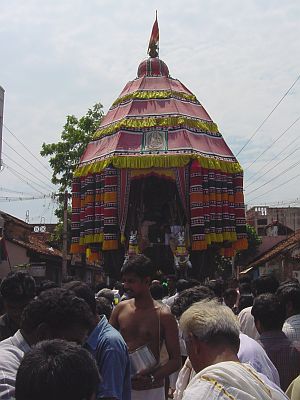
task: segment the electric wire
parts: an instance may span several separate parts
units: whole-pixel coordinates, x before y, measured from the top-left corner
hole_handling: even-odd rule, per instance
[[[263,187],[272,182],[283,175],[287,172],[291,171],[294,168],[298,165],[300,164],[300,161],[297,161],[297,162],[287,168],[282,172],[279,173],[279,174],[272,178],[268,181],[264,183],[258,187],[252,190],[248,193],[248,195],[258,190]]]
[[[248,203],[250,203],[256,199],[265,195],[277,189],[278,188],[283,186],[287,184],[293,180],[300,176],[300,174],[298,174],[296,175],[288,180],[289,181],[286,181],[280,184],[266,192],[264,192],[264,193],[257,196],[249,200]]]
[[[3,187],[0,187],[0,191],[2,192],[13,193],[25,195],[33,195],[33,193],[26,192],[22,191],[18,191]]]
[[[300,138],[300,136],[298,136],[286,146],[277,154],[270,160],[258,170],[253,174],[249,177],[246,179],[249,180],[253,179],[257,174],[263,170],[269,165],[283,153],[293,144],[295,144]]]
[[[298,116],[298,118],[285,130],[274,140],[272,142],[266,149],[262,151],[250,165],[245,168],[245,171],[251,167],[259,158],[275,145],[275,143],[283,137],[300,119],[300,116]]]
[[[48,172],[52,172],[51,169],[44,164],[32,153],[30,149],[28,149],[24,143],[8,128],[4,123],[3,126],[19,143],[32,155],[30,156],[34,157],[39,163],[39,164],[43,166]]]
[[[40,190],[33,186],[34,185],[40,186],[40,185],[36,183],[31,183],[33,184],[29,183],[33,181],[28,180],[30,181],[27,180],[28,178],[8,165],[4,163],[3,164],[7,169],[10,173],[25,183],[33,189],[34,189],[34,191],[39,193],[43,195],[46,194],[40,191]]]
[[[50,190],[54,190],[54,188],[47,184],[41,179],[37,177],[29,171],[24,168],[24,167],[9,156],[3,152],[2,153],[3,155],[19,167],[25,172],[30,175],[38,181],[42,183],[42,185],[37,183],[33,181],[32,182],[37,185],[41,187],[44,187],[44,189],[49,191]]]
[[[251,186],[262,178],[269,172],[273,169],[274,169],[283,162],[290,157],[296,152],[300,149],[300,146],[293,151],[293,152],[288,154],[285,158],[281,160],[276,164],[270,168],[261,175],[255,180],[253,181],[249,184],[245,186],[245,190],[246,189],[250,186]]]
[[[24,157],[8,143],[3,139],[3,141],[6,145],[7,146],[18,155],[28,164],[36,171],[45,178],[47,179],[47,181],[51,182],[51,179],[47,176],[44,174],[29,161]]]
[[[20,197],[16,197],[12,196],[13,197],[6,196],[8,197],[2,196],[0,196],[0,202],[4,202],[19,201],[25,201],[32,200],[45,199],[50,197],[53,195],[46,195],[46,194],[42,196]]]
[[[288,94],[291,90],[296,84],[300,78],[300,74],[293,83],[281,98],[276,104],[271,111],[258,127],[247,141],[238,152],[237,155],[238,156],[245,148],[251,141],[254,138],[261,128],[270,117],[277,108]]]

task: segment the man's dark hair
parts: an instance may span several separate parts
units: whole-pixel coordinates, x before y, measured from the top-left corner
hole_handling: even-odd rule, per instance
[[[94,359],[87,350],[75,344],[56,339],[54,340],[41,342],[26,353],[17,372],[15,396],[17,400],[90,400],[92,396],[96,391],[100,380],[98,369]]]
[[[134,274],[140,278],[141,279],[148,277],[152,278],[154,275],[154,268],[152,263],[150,259],[142,254],[138,254],[140,255],[135,255],[131,256],[128,260],[123,266],[121,270],[121,275],[129,274],[130,273]]]
[[[239,291],[241,295],[245,294],[248,295],[252,295],[252,291],[251,284],[249,283],[244,282],[244,283],[239,284]]]
[[[276,293],[277,297],[278,297],[280,302],[285,306],[289,303],[291,303],[293,310],[295,314],[299,314],[300,312],[300,284],[294,281],[289,281],[291,282],[286,282],[280,285]]]
[[[96,311],[98,315],[105,315],[109,321],[113,308],[112,304],[107,298],[103,297],[97,297],[96,300]]]
[[[205,299],[213,299],[215,296],[214,292],[205,286],[198,286],[188,289],[187,289],[182,292],[175,298],[174,302],[171,307],[171,311],[173,315],[175,315],[179,319],[183,313],[193,304],[197,302],[201,301]]]
[[[122,283],[123,282],[117,281],[116,281],[113,286],[113,288],[119,291],[119,295],[122,296],[124,293],[124,287]]]
[[[96,295],[97,299],[99,297],[103,297],[107,299],[110,303],[113,303],[115,295],[114,294],[113,290],[106,288],[104,288],[100,290]]]
[[[219,279],[215,280],[210,280],[207,285],[214,293],[217,298],[221,301],[221,300],[223,296],[224,284],[223,280]]]
[[[42,293],[43,291],[55,288],[59,287],[58,286],[58,284],[53,281],[49,280],[45,280],[41,282],[39,287],[38,288],[38,294]]]
[[[18,302],[29,301],[35,297],[36,291],[36,287],[34,278],[27,273],[21,272],[17,272],[15,273],[11,273],[5,278],[2,280],[0,288],[0,292],[4,300],[10,302],[16,303]]]
[[[253,316],[255,321],[259,321],[264,331],[277,330],[281,330],[285,319],[285,311],[284,307],[280,302],[276,295],[270,293],[266,293],[260,295],[254,299],[254,301],[251,312]]]
[[[154,300],[161,300],[163,298],[164,294],[164,288],[162,284],[156,283],[152,283],[150,287],[150,291],[151,295]]]
[[[254,298],[252,294],[242,294],[239,299],[238,308],[238,312],[239,312],[245,308],[250,307],[254,304],[253,303]]]
[[[259,277],[253,281],[253,290],[256,296],[266,293],[270,293],[274,294],[276,291],[279,285],[279,281],[278,280],[274,275],[270,274],[268,275],[263,275]]]
[[[236,302],[238,295],[238,294],[236,290],[232,288],[231,288],[224,290],[224,299],[226,299],[226,300],[230,298],[235,299]]]
[[[185,290],[190,288],[189,286],[189,282],[187,280],[183,279],[179,279],[176,283],[176,287],[177,293],[180,293],[184,291]]]
[[[200,281],[194,278],[190,278],[189,280],[188,278],[188,288],[193,288],[193,287],[201,285]]]
[[[45,323],[52,329],[61,329],[75,325],[79,325],[89,329],[93,326],[94,318],[89,306],[87,304],[82,298],[77,297],[74,293],[62,288],[55,288],[43,292],[26,306],[23,312],[21,320],[21,329],[28,333],[33,332],[40,324]]]
[[[94,293],[92,289],[85,283],[81,281],[72,281],[65,284],[64,284],[63,288],[70,291],[74,292],[76,296],[83,299],[89,306],[93,314],[96,314],[96,302]]]

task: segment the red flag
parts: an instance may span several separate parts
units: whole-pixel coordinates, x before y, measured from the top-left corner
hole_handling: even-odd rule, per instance
[[[148,49],[148,53],[150,56],[151,57],[158,57],[158,51],[159,45],[158,47],[159,39],[159,30],[157,18],[157,10],[156,13],[156,18],[154,23],[153,26],[149,42]]]

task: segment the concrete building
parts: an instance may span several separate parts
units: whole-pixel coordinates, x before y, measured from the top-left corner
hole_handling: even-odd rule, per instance
[[[247,223],[253,226],[259,236],[274,236],[278,235],[283,236],[287,236],[292,233],[300,229],[300,207],[281,207],[255,206],[246,211],[246,215]]]

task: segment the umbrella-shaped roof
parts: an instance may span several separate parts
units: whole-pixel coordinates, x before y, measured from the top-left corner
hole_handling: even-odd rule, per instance
[[[241,170],[240,166],[225,142],[216,125],[195,95],[178,80],[171,77],[167,65],[157,57],[150,57],[140,63],[136,78],[126,84],[120,95],[112,105],[95,134],[94,138],[88,145],[81,159],[79,167],[76,172],[76,176],[83,176],[93,172],[99,172],[110,164],[118,168],[125,168],[176,167],[183,166],[193,159],[197,159],[204,165],[230,172],[237,172]]]

